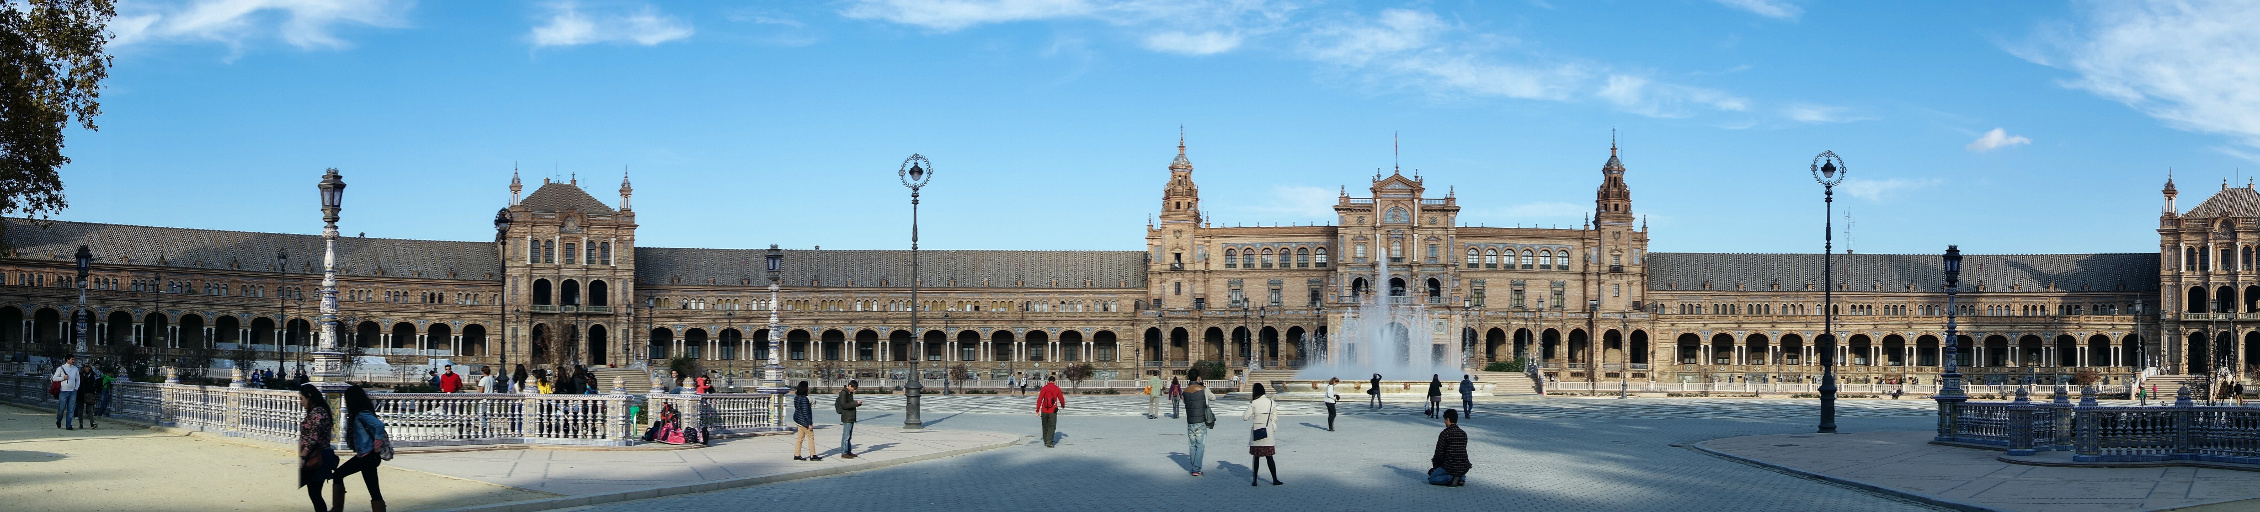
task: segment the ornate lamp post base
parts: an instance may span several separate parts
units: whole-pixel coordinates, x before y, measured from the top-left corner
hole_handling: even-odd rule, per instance
[[[323,383],[345,383],[349,376],[345,371],[347,354],[332,350],[320,350],[312,353],[312,362],[309,367],[308,375],[312,382]]]

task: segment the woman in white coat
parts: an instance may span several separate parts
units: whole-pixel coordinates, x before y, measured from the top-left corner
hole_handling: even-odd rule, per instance
[[[1243,419],[1249,420],[1251,425],[1250,453],[1256,458],[1251,464],[1251,486],[1259,485],[1261,472],[1267,463],[1273,477],[1272,485],[1284,485],[1277,476],[1276,459],[1277,409],[1275,400],[1265,394],[1264,386],[1259,383],[1253,386],[1251,402],[1243,414]]]

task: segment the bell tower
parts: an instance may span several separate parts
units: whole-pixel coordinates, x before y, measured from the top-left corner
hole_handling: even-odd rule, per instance
[[[1165,187],[1161,217],[1163,224],[1182,223],[1198,225],[1200,221],[1198,188],[1191,177],[1193,167],[1186,155],[1182,128],[1176,157],[1169,166],[1170,178]]]
[[[1624,180],[1625,168],[1618,158],[1618,146],[1612,141],[1609,158],[1602,169],[1604,180],[1597,190],[1595,220],[1601,224],[1614,223],[1629,226],[1633,219],[1629,189]]]

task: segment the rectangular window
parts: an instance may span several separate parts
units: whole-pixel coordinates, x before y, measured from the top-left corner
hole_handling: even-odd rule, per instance
[[[1095,351],[1097,360],[1103,362],[1110,362],[1115,361],[1115,348],[1110,345],[1098,345]]]
[[[1390,253],[1389,260],[1393,263],[1399,263],[1404,262],[1405,258],[1401,240],[1393,240],[1390,242],[1389,253]]]
[[[686,343],[684,347],[684,356],[696,359],[702,358],[703,352],[703,346],[699,343]]]
[[[1524,308],[1526,303],[1526,292],[1521,284],[1516,284],[1511,288],[1510,295],[1510,307],[1515,308]]]
[[[565,264],[574,264],[576,261],[577,248],[575,243],[565,243],[563,254]]]
[[[1314,266],[1322,268],[1327,266],[1327,251],[1323,246],[1315,250]]]
[[[540,262],[539,253],[540,243],[529,240],[526,257],[526,262],[531,264]]]
[[[1566,291],[1562,282],[1555,282],[1551,291],[1551,300],[1552,308],[1558,310],[1562,310],[1566,308]]]
[[[1439,244],[1428,244],[1426,257],[1427,263],[1437,263],[1437,259],[1439,258]]]
[[[542,259],[542,263],[555,263],[555,241],[543,241]]]
[[[1296,256],[1296,266],[1299,268],[1305,268],[1310,267],[1310,262],[1309,253],[1298,249]]]
[[[585,244],[583,262],[593,265],[598,263],[597,254],[597,248],[596,244]]]
[[[600,254],[603,264],[609,265],[612,264],[612,247],[610,242],[604,242],[600,244]]]
[[[1224,268],[1238,268],[1238,255],[1237,251],[1228,250],[1224,259]]]

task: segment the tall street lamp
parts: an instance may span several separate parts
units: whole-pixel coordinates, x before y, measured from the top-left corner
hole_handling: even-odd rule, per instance
[[[923,380],[918,368],[918,362],[925,357],[922,334],[918,328],[920,273],[918,249],[918,210],[920,191],[930,180],[933,174],[931,163],[923,155],[913,154],[905,160],[898,172],[901,183],[911,191],[912,220],[911,225],[911,255],[913,276],[911,290],[911,306],[910,318],[911,330],[914,336],[913,347],[916,351],[911,359],[911,374],[904,386],[906,409],[904,419],[904,429],[923,429],[923,423],[920,414],[920,396]]]
[[[329,168],[318,185],[325,227],[322,233],[324,241],[324,274],[320,289],[319,320],[321,327],[318,350],[314,352],[311,379],[317,382],[342,384],[346,381],[344,354],[339,351],[337,334],[339,306],[335,246],[339,232],[337,226],[345,183],[336,168]]]
[[[781,357],[783,350],[781,328],[779,313],[780,305],[779,298],[783,260],[783,256],[778,246],[773,244],[765,255],[766,273],[770,283],[768,289],[771,298],[768,304],[769,315],[768,319],[766,361],[763,377],[760,382],[759,392],[781,396],[789,390],[785,385]],[[773,400],[774,404],[782,400]]]
[[[1816,157],[1812,166],[1813,177],[1824,186],[1824,323],[1821,362],[1824,371],[1819,391],[1821,403],[1821,415],[1818,433],[1835,433],[1837,429],[1835,421],[1836,379],[1833,368],[1836,337],[1833,331],[1833,272],[1832,268],[1833,240],[1832,210],[1833,204],[1833,187],[1842,182],[1848,171],[1839,157],[1831,151],[1825,151]]]
[[[277,374],[284,374],[287,354],[286,347],[287,326],[288,322],[286,307],[288,294],[285,286],[287,274],[287,249],[279,249],[276,256],[278,276],[273,290],[277,299],[278,315],[275,330],[271,331],[271,336],[277,345]]]
[[[92,256],[88,245],[81,245],[75,255],[75,261],[79,293],[77,310],[73,312],[74,322],[73,338],[74,342],[73,353],[84,357],[88,352],[85,339],[91,314],[86,308],[86,299]]]
[[[1952,433],[1955,427],[1949,423],[1955,416],[1954,409],[1968,399],[1963,387],[1963,377],[1958,370],[1958,339],[1955,298],[1958,292],[1958,280],[1961,268],[1962,256],[1956,245],[1950,245],[1943,257],[1945,280],[1947,316],[1944,345],[1943,373],[1939,376],[1941,388],[1934,399],[1939,402],[1940,435],[1942,439]]]

